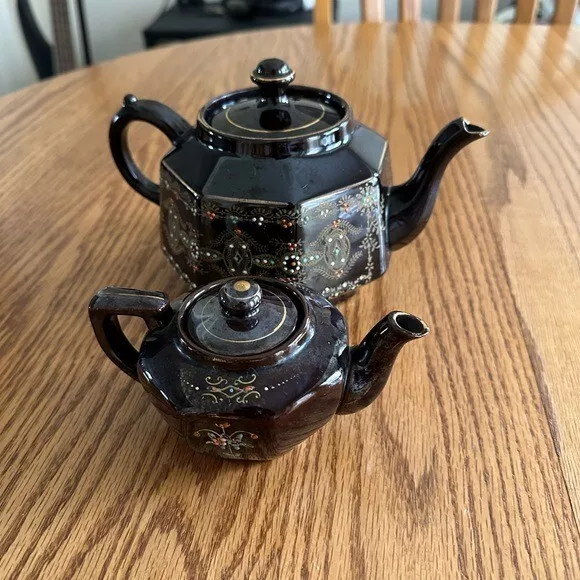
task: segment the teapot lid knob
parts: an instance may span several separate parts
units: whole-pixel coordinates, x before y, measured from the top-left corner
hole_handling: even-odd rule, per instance
[[[251,75],[251,79],[268,97],[271,94],[278,95],[282,94],[286,88],[295,78],[295,73],[285,61],[277,58],[269,58],[259,62]]]
[[[221,363],[229,361],[236,366],[251,359],[252,364],[270,364],[273,360],[279,361],[299,342],[307,339],[311,323],[308,303],[304,294],[292,285],[275,279],[240,276],[212,283],[190,295],[182,304],[177,322],[181,338],[198,354],[204,357],[210,356],[212,362],[216,363],[215,355],[219,355]]]
[[[248,318],[256,315],[262,299],[262,289],[256,281],[241,279],[237,279],[225,283],[221,288],[219,292],[219,301],[221,306],[227,315],[239,318]]]

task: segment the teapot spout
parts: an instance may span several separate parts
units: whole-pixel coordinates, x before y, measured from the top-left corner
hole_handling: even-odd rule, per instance
[[[426,336],[429,332],[429,328],[420,318],[401,311],[395,311],[390,313],[371,330],[360,344],[350,349],[350,365],[345,392],[340,406],[337,411],[338,414],[347,414],[355,412],[367,406],[374,401],[383,389],[391,372],[394,363],[402,347],[408,342]]]
[[[449,162],[463,147],[487,135],[489,131],[471,123],[463,118],[459,118],[446,125],[435,138],[420,163],[414,174],[403,184],[386,187],[386,202],[388,210],[388,228],[389,244],[392,250],[401,248],[413,240],[424,228],[432,212],[437,196],[440,181]]]

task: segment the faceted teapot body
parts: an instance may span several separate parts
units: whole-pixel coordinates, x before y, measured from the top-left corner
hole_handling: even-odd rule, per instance
[[[303,283],[325,297],[337,297],[382,275],[386,270],[390,253],[386,238],[385,207],[377,175],[390,176],[386,141],[366,127],[358,126],[348,144],[323,156],[273,159],[260,159],[232,154],[213,155],[204,145],[193,138],[168,155],[162,162],[160,195],[162,249],[184,279],[195,288],[223,277],[238,275],[260,275]],[[197,164],[202,164],[207,171],[199,172]]]
[[[90,318],[100,345],[113,362],[143,386],[155,406],[171,427],[184,437],[194,450],[231,459],[266,460],[285,453],[327,422],[336,413],[351,413],[369,404],[382,389],[398,352],[405,342],[425,335],[429,330],[418,318],[402,313],[390,313],[357,348],[349,348],[345,321],[339,311],[326,300],[304,287],[298,288],[272,279],[244,278],[216,282],[172,303],[163,293],[117,288],[105,288],[96,294],[89,307]],[[138,352],[128,342],[118,323],[119,314],[141,316],[150,328]]]
[[[382,275],[387,269],[391,250],[404,246],[422,230],[432,211],[443,171],[451,157],[467,144],[485,135],[486,131],[459,118],[448,125],[438,134],[414,175],[402,185],[392,186],[388,141],[369,128],[355,121],[350,107],[341,97],[317,88],[290,85],[295,75],[284,61],[268,58],[256,67],[251,78],[259,87],[244,89],[218,97],[202,108],[194,127],[167,106],[128,95],[111,123],[109,138],[113,157],[122,175],[138,192],[161,206],[161,234],[163,250],[174,267],[193,288],[226,276],[239,275],[269,276],[306,285],[327,298],[337,298]],[[147,121],[162,130],[175,146],[162,160],[159,186],[145,177],[133,161],[128,147],[126,130],[131,121]]]
[[[305,348],[299,345],[278,362],[272,359],[251,363],[210,359],[198,357],[192,365],[191,353],[183,344],[177,325],[177,316],[165,329],[152,331],[142,345],[138,365],[139,379],[169,423],[173,425],[195,451],[214,454],[224,458],[262,460],[273,458],[290,450],[327,422],[336,412],[342,399],[348,368],[347,334],[344,321],[329,304],[316,308],[303,339]],[[306,296],[307,303],[313,299]]]

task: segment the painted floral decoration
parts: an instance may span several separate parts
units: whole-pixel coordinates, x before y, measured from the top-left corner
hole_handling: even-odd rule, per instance
[[[258,439],[258,435],[242,430],[238,430],[230,434],[225,431],[231,426],[229,422],[215,423],[217,430],[209,429],[201,429],[194,432],[194,437],[200,438],[204,433],[207,436],[206,445],[211,445],[217,448],[220,455],[227,457],[237,458],[241,457],[239,451],[243,448],[254,448],[248,438],[254,440]]]

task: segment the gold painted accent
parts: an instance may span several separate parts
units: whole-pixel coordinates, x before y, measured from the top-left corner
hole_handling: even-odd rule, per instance
[[[292,71],[283,76],[275,77],[264,76],[259,74],[251,73],[250,78],[255,84],[262,83],[266,83],[289,84],[294,80],[296,72]]]
[[[239,292],[245,292],[249,290],[251,286],[249,282],[245,280],[240,280],[236,282],[235,282],[233,286],[234,289]]]
[[[377,184],[377,180],[377,177],[367,178],[351,185],[349,185],[326,194],[321,195],[300,203],[303,210],[318,206],[323,202],[326,203],[334,198],[339,199],[345,192],[349,192],[354,189],[365,185],[366,184],[373,186]]]
[[[204,444],[214,446],[217,453],[226,457],[239,458],[242,456],[236,452],[243,448],[254,448],[252,444],[244,439],[245,434],[254,440],[260,439],[257,434],[242,430],[238,430],[232,433],[227,434],[226,429],[230,427],[230,422],[214,423],[221,431],[210,429],[202,429],[196,430],[193,434],[194,437],[200,437],[204,433],[208,436]]]
[[[257,342],[275,334],[282,326],[287,316],[287,308],[286,306],[280,297],[272,293],[269,293],[281,303],[283,310],[282,318],[277,326],[268,334],[247,340],[237,340],[227,339],[217,335],[210,330],[205,323],[205,311],[211,301],[206,302],[201,313],[201,323],[207,333],[221,341],[238,344]]]
[[[263,130],[259,129],[254,129],[238,124],[231,119],[230,114],[231,109],[226,109],[226,118],[229,123],[234,126],[238,128],[249,132],[258,133],[284,133],[293,132],[307,128],[312,126],[319,122],[324,116],[326,112],[324,105],[320,103],[315,104],[320,107],[321,113],[319,117],[310,122],[306,123],[302,126],[276,131]]]
[[[238,403],[245,403],[250,398],[260,398],[261,394],[253,385],[257,378],[257,374],[251,374],[248,380],[244,380],[243,374],[232,382],[225,378],[219,376],[214,381],[211,376],[205,378],[206,384],[211,387],[210,391],[202,393],[201,397],[210,399],[215,403],[225,400],[234,400]]]
[[[265,139],[249,136],[237,135],[224,130],[217,129],[205,119],[206,114],[211,107],[223,101],[224,97],[217,97],[204,105],[199,111],[197,117],[197,124],[202,127],[211,135],[217,135],[238,140],[251,142],[255,140],[266,141],[274,143],[280,143],[285,141],[289,138],[285,136]],[[348,128],[350,134],[354,129],[354,123],[352,110],[349,104],[343,99],[336,94],[327,92],[344,113],[337,122],[326,128],[314,131],[300,136],[302,139],[322,134],[326,135],[338,129],[343,125]],[[235,92],[240,98],[247,97],[248,94],[255,94],[256,88],[245,89]],[[310,93],[314,90],[316,97],[319,97],[319,92],[311,87],[301,86],[295,86],[294,89],[306,90]],[[338,113],[340,112],[329,105],[329,110],[334,110]],[[341,142],[344,144],[349,140],[350,136],[346,136],[349,137]]]

